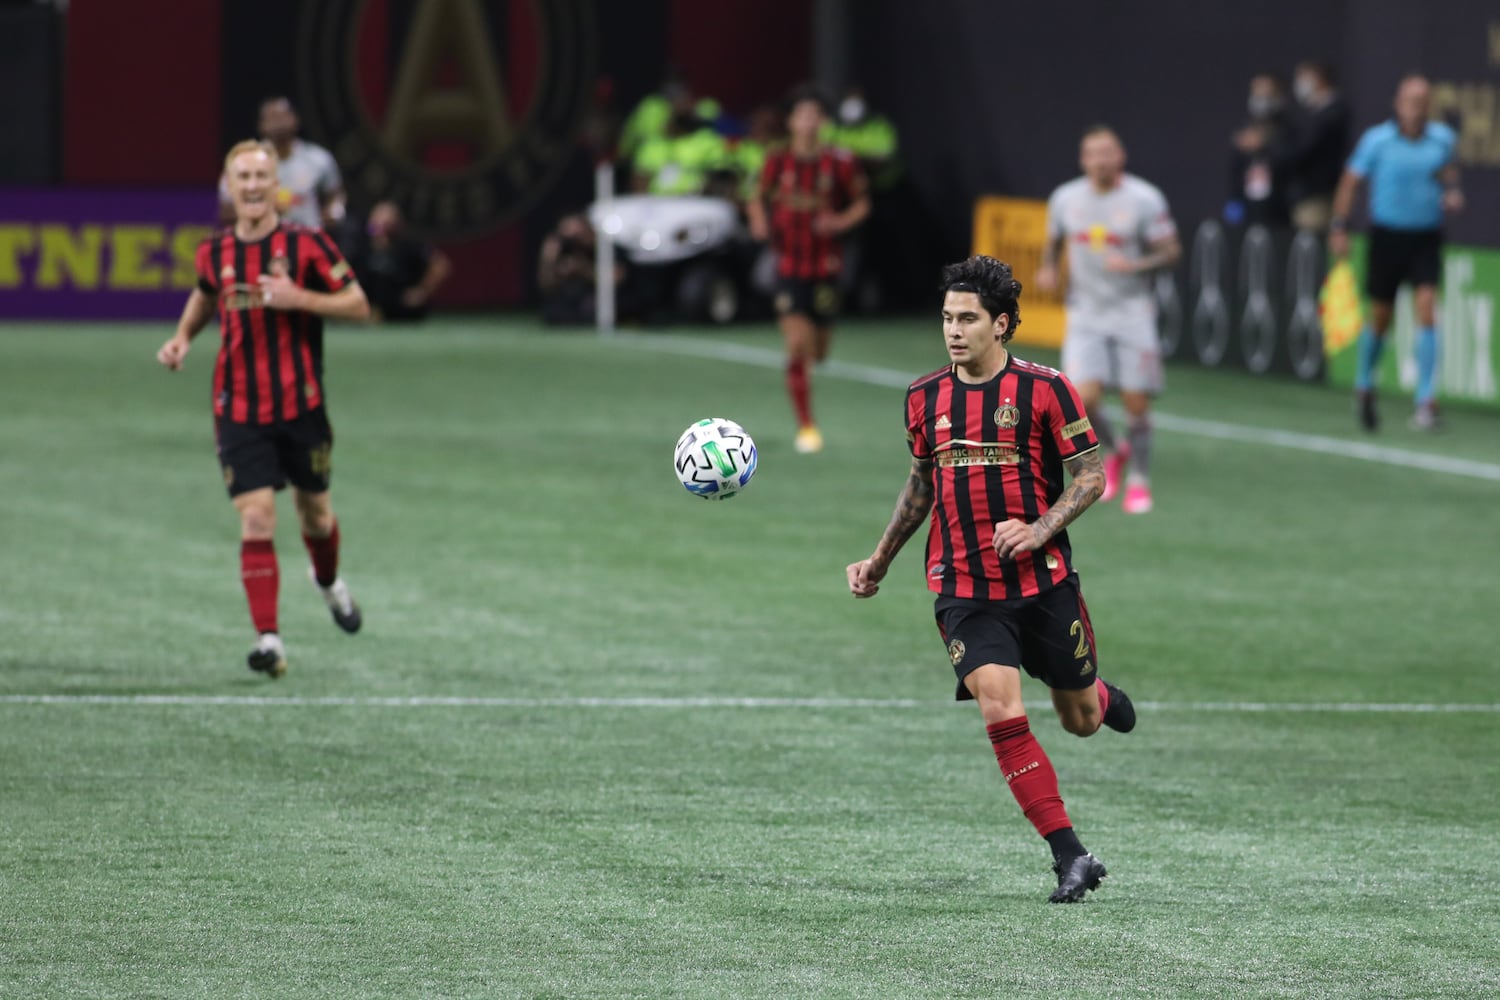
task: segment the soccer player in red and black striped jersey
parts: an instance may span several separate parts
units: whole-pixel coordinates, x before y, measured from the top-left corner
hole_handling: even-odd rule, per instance
[[[286,671],[286,657],[277,622],[279,573],[273,542],[276,521],[275,492],[290,482],[313,576],[338,627],[353,634],[363,619],[338,571],[339,533],[330,498],[332,432],[324,405],[322,319],[367,319],[370,307],[347,263],[329,238],[319,230],[282,223],[276,213],[277,157],[271,146],[249,140],[232,147],[225,160],[225,176],[235,212],[235,223],[199,245],[196,261],[198,285],[190,295],[174,334],[158,351],[159,363],[180,371],[193,339],[218,311],[222,340],[212,382],[218,454],[228,493],[240,517],[242,578],[258,640],[248,657],[250,668],[276,678]]]
[[[828,118],[827,105],[814,90],[803,88],[794,93],[788,118],[789,144],[767,156],[754,197],[746,203],[752,236],[761,241],[772,239],[778,267],[776,306],[786,348],[786,384],[799,427],[795,443],[798,452],[816,452],[822,449],[822,437],[814,422],[811,403],[810,368],[828,355],[833,323],[839,308],[839,277],[842,267],[842,236],[861,223],[869,214],[871,203],[865,178],[856,159],[850,152],[823,144],[820,134]]]
[[[1047,684],[1064,729],[1088,737],[1103,724],[1125,733],[1134,727],[1135,712],[1125,692],[1099,679],[1093,631],[1072,562],[1066,527],[1100,496],[1105,481],[1097,440],[1075,387],[1060,372],[1013,357],[1006,346],[1019,323],[1020,284],[1004,262],[978,255],[944,269],[943,333],[951,364],[912,383],[906,398],[906,422],[912,457],[911,472],[891,520],[871,557],[847,566],[849,587],[856,598],[873,597],[898,551],[930,514],[926,569],[939,629],[958,679],[957,698],[977,701],[1003,775],[1024,813],[1052,848],[1058,883],[1050,902],[1078,902],[1106,876],[1105,868],[1080,844],[1061,799],[1054,769],[1029,727],[1022,699],[1021,668]]]

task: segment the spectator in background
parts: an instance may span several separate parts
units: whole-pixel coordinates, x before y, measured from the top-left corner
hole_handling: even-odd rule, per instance
[[[333,228],[345,217],[346,201],[340,173],[333,156],[327,149],[298,137],[300,121],[287,97],[277,96],[263,100],[259,108],[258,129],[261,138],[273,146],[279,159],[279,189],[276,205],[278,214],[283,221],[314,228]],[[220,181],[220,216],[225,225],[234,222],[234,211],[226,182]]]
[[[1326,64],[1313,60],[1304,60],[1296,67],[1293,90],[1299,110],[1286,158],[1292,221],[1297,228],[1323,235],[1327,232],[1332,212],[1332,202],[1349,148],[1351,117],[1350,107],[1337,90],[1333,72]]]
[[[764,104],[755,108],[749,115],[747,133],[734,144],[731,153],[735,169],[741,179],[742,193],[741,201],[745,201],[752,197],[759,183],[761,173],[767,157],[771,151],[785,144],[786,136],[784,116],[774,104]]]
[[[543,241],[538,262],[537,279],[542,301],[543,321],[553,325],[584,324],[594,321],[596,297],[596,235],[585,214],[577,213],[564,216]],[[615,280],[618,289],[623,275],[623,266],[617,261]]]
[[[1287,179],[1282,152],[1289,138],[1286,90],[1282,80],[1275,75],[1263,73],[1252,77],[1247,104],[1248,122],[1233,135],[1230,170],[1230,199],[1225,212],[1226,220],[1234,224],[1284,226],[1290,224],[1290,211],[1287,193]]]
[[[632,161],[632,191],[662,195],[701,194],[715,171],[733,170],[733,163],[726,140],[700,118],[691,91],[682,90],[677,93],[671,108],[671,114],[661,135],[644,139],[636,149]]]
[[[888,118],[871,110],[861,86],[853,85],[847,89],[836,110],[836,117],[824,128],[824,142],[849,150],[859,159],[875,193],[890,189],[900,177],[901,165],[898,156],[898,137],[895,127]]]
[[[648,141],[661,138],[666,134],[671,120],[684,108],[690,110],[696,119],[705,123],[717,122],[721,114],[720,104],[712,98],[698,97],[688,85],[673,73],[669,75],[659,92],[647,96],[632,111],[623,124],[620,135],[618,152],[622,161],[630,162]]]
[[[377,321],[417,321],[426,317],[432,297],[449,275],[452,266],[445,254],[407,234],[400,210],[394,202],[384,201],[375,205],[370,214],[365,233],[351,256],[351,263],[365,290],[372,308],[372,318]]]

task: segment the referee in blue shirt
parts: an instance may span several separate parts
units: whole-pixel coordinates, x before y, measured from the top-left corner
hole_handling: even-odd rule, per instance
[[[1418,329],[1415,350],[1418,373],[1412,427],[1430,431],[1440,426],[1435,402],[1438,347],[1435,319],[1435,296],[1440,277],[1444,213],[1461,211],[1464,201],[1459,187],[1456,157],[1457,135],[1451,127],[1428,119],[1431,101],[1429,80],[1419,75],[1409,75],[1399,83],[1394,104],[1395,117],[1365,131],[1349,161],[1334,196],[1329,250],[1341,260],[1349,255],[1348,221],[1360,183],[1369,182],[1369,230],[1366,290],[1371,302],[1370,321],[1359,336],[1356,387],[1361,425],[1372,432],[1379,425],[1374,392],[1375,374],[1389,328],[1397,290],[1404,282],[1413,285]]]

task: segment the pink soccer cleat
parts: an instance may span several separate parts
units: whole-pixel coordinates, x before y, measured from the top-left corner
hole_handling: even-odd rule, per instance
[[[1122,511],[1127,514],[1143,514],[1151,511],[1153,506],[1152,494],[1148,485],[1136,483],[1127,486],[1122,504]]]

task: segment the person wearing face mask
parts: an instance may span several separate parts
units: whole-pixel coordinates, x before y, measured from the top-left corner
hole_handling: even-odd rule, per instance
[[[1251,225],[1286,226],[1290,221],[1285,170],[1281,152],[1288,138],[1286,94],[1281,78],[1264,72],[1252,78],[1247,102],[1248,122],[1233,135],[1230,168],[1230,198],[1225,217],[1231,222]]]
[[[372,308],[372,315],[378,321],[416,321],[425,318],[430,308],[431,298],[448,277],[451,267],[447,255],[407,234],[399,207],[394,202],[384,201],[375,205],[369,215],[365,232],[351,256],[351,261],[360,275]]]
[[[1292,220],[1296,228],[1324,235],[1328,229],[1333,199],[1350,146],[1351,114],[1348,104],[1336,89],[1334,73],[1329,66],[1316,60],[1303,60],[1296,68],[1293,89],[1298,111],[1290,145],[1286,155]]]

